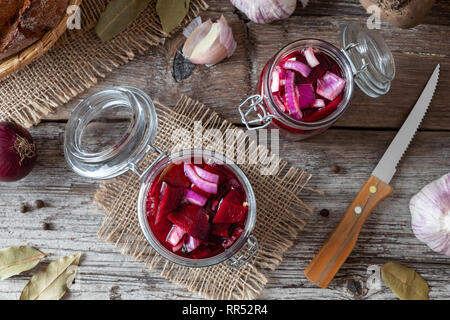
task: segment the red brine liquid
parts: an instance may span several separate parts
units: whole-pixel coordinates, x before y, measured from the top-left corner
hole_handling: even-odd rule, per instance
[[[345,92],[346,82],[342,75],[342,71],[337,62],[324,52],[311,48],[296,51],[283,58],[272,73],[271,86],[271,91],[277,106],[283,113],[298,121],[307,122],[317,122],[327,117],[335,112],[343,98]]]
[[[171,164],[162,171],[155,179],[147,196],[146,209],[148,222],[154,234],[161,244],[172,252],[180,256],[193,259],[201,259],[216,256],[232,246],[235,242],[244,232],[248,214],[247,199],[244,189],[235,175],[224,165],[202,163],[196,165],[193,160],[189,163]]]

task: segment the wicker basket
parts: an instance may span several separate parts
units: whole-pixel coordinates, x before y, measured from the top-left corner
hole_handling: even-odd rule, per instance
[[[13,56],[8,58],[0,63],[0,79],[1,79],[21,69],[32,62],[39,58],[51,48],[66,30],[67,26],[67,22],[70,17],[70,15],[66,13],[65,15],[59,23],[55,28],[47,32],[41,39],[22,51]],[[83,0],[69,0],[69,5],[67,6],[75,5],[79,6]]]

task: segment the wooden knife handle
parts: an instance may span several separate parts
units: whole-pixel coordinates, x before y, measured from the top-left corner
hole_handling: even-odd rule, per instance
[[[393,190],[390,186],[373,176],[371,176],[358,195],[342,219],[330,235],[304,272],[305,276],[313,283],[323,288],[327,287],[350,254],[355,246],[359,235],[364,223],[369,216],[379,203],[389,196]]]

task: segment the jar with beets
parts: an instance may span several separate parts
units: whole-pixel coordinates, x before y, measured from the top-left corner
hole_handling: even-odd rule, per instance
[[[391,83],[395,76],[395,63],[391,51],[379,33],[354,24],[349,24],[343,28],[340,36],[342,50],[325,41],[316,39],[302,39],[288,44],[269,60],[263,69],[257,85],[257,94],[250,97],[239,106],[239,111],[243,122],[250,131],[265,128],[280,128],[280,135],[290,140],[302,140],[323,132],[331,126],[342,116],[349,106],[353,96],[355,82],[364,93],[369,96],[375,98],[385,94],[389,91]]]
[[[252,258],[258,250],[257,240],[252,234],[256,220],[256,202],[254,193],[250,183],[240,168],[223,155],[206,150],[186,150],[169,155],[154,146],[158,123],[154,103],[145,93],[138,89],[130,87],[116,87],[103,90],[80,102],[73,111],[66,127],[64,149],[67,162],[72,169],[81,176],[96,179],[111,179],[129,171],[134,172],[142,181],[137,205],[138,219],[143,233],[151,246],[160,254],[172,262],[189,267],[201,267],[214,265],[225,261],[231,266],[239,268]],[[146,155],[152,152],[157,153],[157,158],[143,172],[139,165]],[[114,119],[127,120],[118,122]]]

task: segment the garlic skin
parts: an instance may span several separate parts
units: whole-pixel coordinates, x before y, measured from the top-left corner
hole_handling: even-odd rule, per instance
[[[233,36],[232,30],[224,16],[222,16],[218,22],[214,23],[210,20],[208,20],[197,27],[194,30],[188,37],[183,48],[183,54],[188,57],[191,62],[195,64],[208,65],[213,65],[218,63],[223,60],[232,56],[236,50],[237,44]]]
[[[230,0],[233,5],[238,9],[247,15],[247,16],[252,22],[263,24],[273,22],[273,21],[285,19],[291,16],[294,12],[296,8],[297,4],[297,0]],[[308,1],[303,0],[302,3],[305,7]]]
[[[435,181],[425,187],[416,195],[410,200],[410,210],[412,218],[412,228],[417,238],[428,245],[432,250],[445,255],[450,256],[450,173]]]

